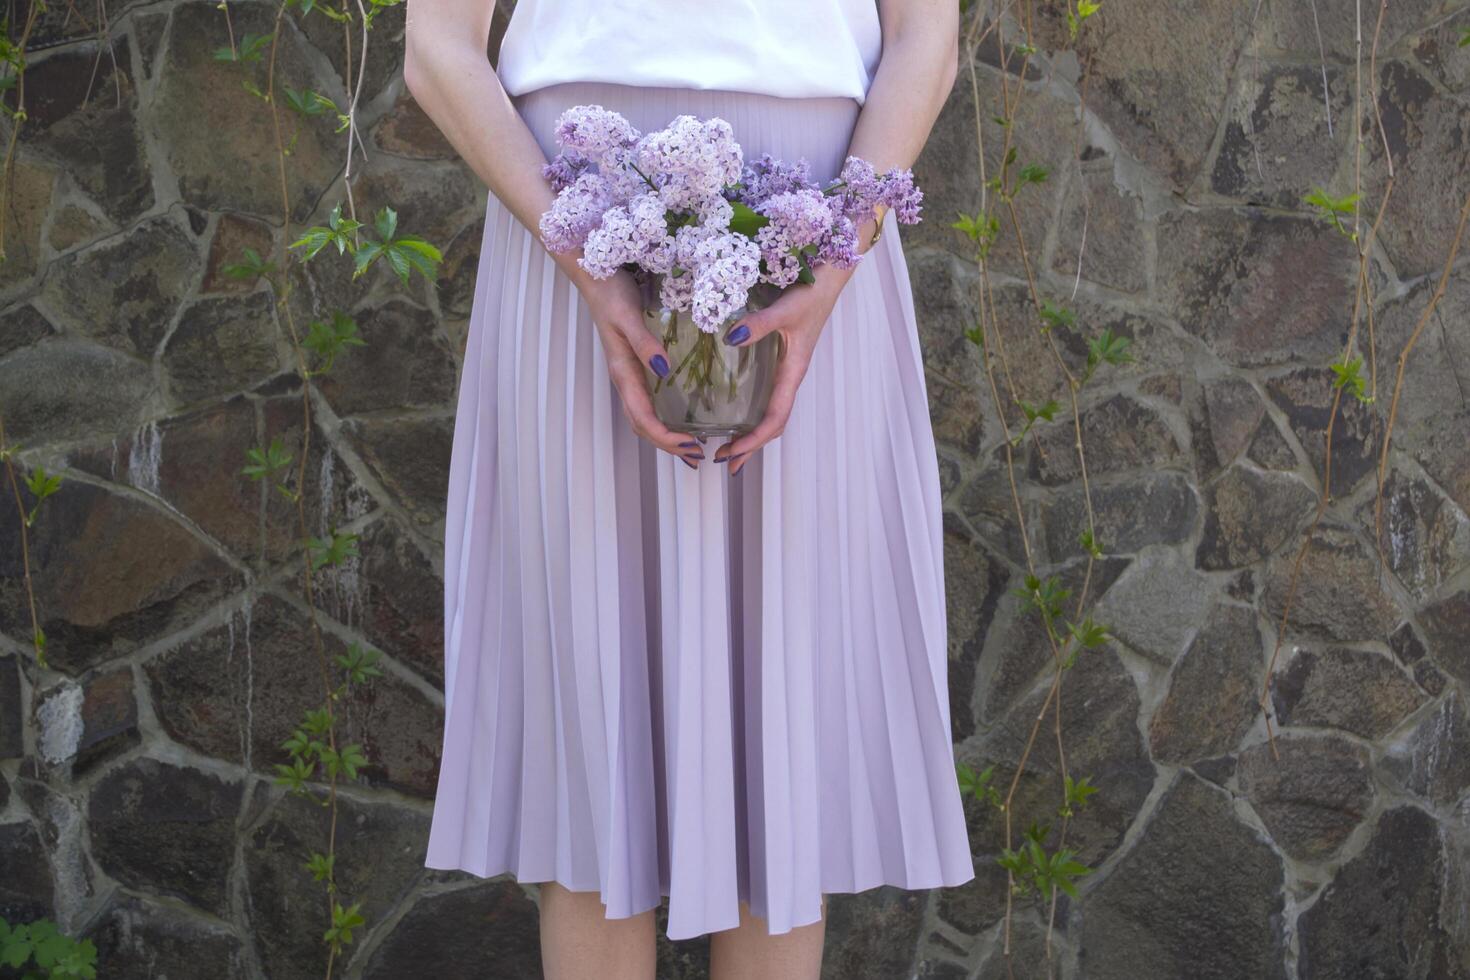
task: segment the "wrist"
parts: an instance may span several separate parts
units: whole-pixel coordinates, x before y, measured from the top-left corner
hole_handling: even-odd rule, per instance
[[[572,282],[580,292],[592,281],[592,277],[580,264],[580,260],[584,253],[581,247],[565,252],[548,252],[557,266]]]
[[[859,254],[866,254],[877,243],[881,236],[884,224],[884,218],[888,210],[887,206],[879,203],[875,208],[875,218],[867,222],[858,229]]]

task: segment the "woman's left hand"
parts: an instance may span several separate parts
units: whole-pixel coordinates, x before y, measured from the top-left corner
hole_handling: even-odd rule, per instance
[[[713,462],[729,462],[731,476],[738,473],[755,451],[781,435],[789,418],[797,391],[806,373],[813,351],[841,290],[857,268],[840,269],[830,265],[819,265],[814,269],[815,283],[789,286],[773,304],[749,314],[727,332],[723,342],[748,347],[773,332],[781,334],[782,354],[777,366],[773,390],[766,413],[753,429],[720,447],[713,456]]]

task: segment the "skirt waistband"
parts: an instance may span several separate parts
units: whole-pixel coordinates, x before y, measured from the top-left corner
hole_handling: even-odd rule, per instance
[[[790,162],[804,157],[818,181],[830,180],[840,171],[861,106],[849,97],[814,97],[792,98],[753,93],[708,89],[637,86],[600,82],[566,82],[544,87],[513,97],[514,104],[549,159],[559,151],[554,135],[556,121],[563,111],[575,105],[596,104],[620,113],[643,133],[661,128],[678,115],[687,114],[702,118],[717,116],[729,122],[747,160],[767,153]]]

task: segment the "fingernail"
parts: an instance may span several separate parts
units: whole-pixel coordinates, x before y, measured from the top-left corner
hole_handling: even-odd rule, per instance
[[[697,464],[693,462],[686,458],[680,457],[683,462],[692,469],[698,469]]]
[[[750,331],[747,325],[742,323],[738,325],[728,333],[724,339],[725,343],[731,345],[738,345],[750,337]]]
[[[669,372],[669,367],[666,358],[661,354],[655,354],[649,361],[651,368],[658,377],[662,378],[667,376]]]
[[[699,444],[695,441],[687,441],[679,443],[679,448],[697,448]]]
[[[696,452],[682,454],[683,458],[687,459],[702,460],[705,458],[704,454]]]
[[[721,463],[726,462],[729,457],[727,454],[723,456],[718,454],[714,457],[713,462],[717,463]]]
[[[732,462],[748,454],[746,452],[727,457],[723,460],[717,459],[714,461],[719,462]]]

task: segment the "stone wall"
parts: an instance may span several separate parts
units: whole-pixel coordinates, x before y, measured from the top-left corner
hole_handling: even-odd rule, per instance
[[[1073,51],[1051,4],[1036,14],[1039,46],[1016,132],[1022,161],[1049,166],[1052,178],[1028,191],[1022,220],[1041,292],[1078,312],[1077,327],[1053,334],[1074,364],[1104,326],[1132,340],[1137,362],[1104,372],[1084,390],[1083,431],[1104,557],[1090,581],[1115,641],[1082,656],[1063,686],[1068,768],[1102,788],[1067,836],[1095,872],[1056,910],[1055,976],[1099,978],[1470,977],[1470,261],[1462,261],[1411,362],[1390,451],[1381,567],[1372,506],[1396,358],[1432,290],[1470,174],[1470,52],[1455,46],[1470,17],[1464,0],[1390,3],[1373,90],[1397,168],[1392,198],[1371,262],[1378,401],[1348,404],[1334,431],[1331,505],[1313,535],[1274,687],[1275,754],[1257,704],[1296,552],[1318,499],[1332,372],[1352,314],[1354,247],[1300,201],[1314,185],[1345,193],[1354,175],[1354,3],[1109,1]],[[40,21],[0,280],[0,416],[30,465],[64,474],[28,542],[54,669],[33,669],[14,508],[0,504],[0,911],[11,920],[47,915],[99,944],[104,978],[321,976],[323,898],[301,863],[323,840],[322,811],[270,785],[281,741],[319,692],[290,503],[240,476],[246,450],[275,436],[300,441],[300,394],[280,307],[223,271],[248,248],[279,257],[285,243],[268,114],[212,51],[229,43],[225,15],[207,0],[125,1],[109,10],[110,44],[58,4]],[[384,651],[387,674],[345,707],[347,737],[363,740],[373,763],[341,795],[338,874],[367,917],[343,976],[533,977],[538,959],[534,890],[421,867],[442,720],[441,499],[485,192],[403,92],[400,7],[373,32],[361,115],[367,152],[354,193],[364,208],[393,203],[407,228],[447,248],[436,289],[379,274],[351,283],[340,262],[297,267],[290,302],[297,319],[350,308],[366,340],[321,381],[305,487],[311,528],[360,533],[362,556],[327,577],[319,603],[329,653],[358,641]],[[1082,498],[1069,421],[1042,426],[1017,455],[1028,542],[1012,517],[999,418],[966,331],[977,319],[979,282],[966,239],[946,226],[956,210],[974,211],[980,185],[968,73],[964,71],[917,171],[928,194],[928,222],[905,231],[943,468],[954,734],[959,758],[1009,779],[1047,680],[1049,655],[1016,596],[1028,543],[1045,571],[1079,583]],[[1004,978],[999,814],[970,806],[978,879],[940,894],[873,891],[831,903],[829,978]],[[992,280],[1021,397],[1040,402],[1061,390],[1030,324],[1021,252],[1002,242]],[[326,115],[295,123],[289,195],[297,228],[341,201],[342,138]],[[286,32],[279,68],[285,83],[344,99],[342,29],[315,15]],[[1016,826],[1054,818],[1059,759],[1043,737],[1020,784]],[[1017,977],[1045,976],[1044,910],[1020,900],[1012,929]],[[699,942],[662,946],[661,978],[704,977],[705,948]],[[1374,131],[1361,151],[1366,203],[1376,209],[1388,171]],[[229,8],[235,38],[269,31],[270,7],[246,2]],[[1000,78],[993,47],[980,65],[982,99],[992,100]]]

